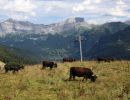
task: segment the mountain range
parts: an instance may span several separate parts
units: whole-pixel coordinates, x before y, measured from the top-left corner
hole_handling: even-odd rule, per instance
[[[18,21],[13,19],[9,19],[4,21],[0,23],[0,44],[5,46],[9,48],[15,48],[15,53],[16,51],[20,58],[21,57],[28,59],[32,58],[33,61],[39,61],[44,59],[53,60],[59,60],[63,58],[64,57],[74,57],[77,59],[81,58],[80,57],[79,48],[79,42],[76,40],[77,36],[81,35],[85,39],[82,41],[83,59],[94,59],[99,56],[105,56],[114,57],[117,59],[130,59],[130,37],[129,39],[130,31],[130,26],[128,22],[129,21],[123,22],[110,22],[99,25],[89,24],[86,22],[84,18],[76,17],[74,18],[69,18],[66,20],[61,22],[48,25],[38,24],[34,24],[27,21]]]
[[[27,21],[17,21],[13,19],[11,19],[11,18],[4,21],[0,23],[0,35],[6,35],[12,33],[10,34],[19,33],[25,33],[26,31],[26,35],[28,33],[29,35],[29,33],[33,34],[31,33],[36,34],[46,34],[50,33],[53,34],[58,33],[58,34],[68,30],[73,30],[71,29],[77,28],[77,29],[81,27],[88,28],[88,29],[92,27],[93,26],[86,23],[88,22],[85,22],[84,18],[77,17],[75,18],[69,18],[66,20],[62,22],[58,23],[56,23],[48,25],[38,24],[34,24]]]

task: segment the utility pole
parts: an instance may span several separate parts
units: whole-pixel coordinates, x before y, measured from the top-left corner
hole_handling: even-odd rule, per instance
[[[82,48],[82,41],[87,39],[83,36],[79,35],[76,39],[76,41],[80,42],[79,43],[80,51],[80,61],[82,62],[83,61]]]
[[[80,55],[81,63],[83,59],[82,56],[82,45],[81,36],[79,36],[78,39],[79,39],[80,51]]]

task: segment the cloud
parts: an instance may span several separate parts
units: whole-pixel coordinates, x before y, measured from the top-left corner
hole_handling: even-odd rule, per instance
[[[97,6],[96,5],[102,2],[100,1],[102,0],[92,0],[94,1],[90,0],[84,0],[82,3],[78,4],[76,4],[73,8],[74,13],[75,12],[79,12],[84,11],[96,9]]]
[[[1,2],[0,0],[0,10],[6,13],[4,14],[9,17],[12,17],[16,19],[26,19],[30,17],[28,16],[35,16],[36,15],[34,11],[35,8],[36,10],[36,5],[34,4],[33,3],[31,0],[4,0],[6,1],[2,0]]]
[[[89,0],[86,0],[82,1],[82,2],[75,5],[72,10],[73,10],[74,13],[77,13],[86,16],[89,21],[90,22],[94,22],[96,21],[101,23],[102,22],[113,20],[113,21],[120,20],[118,19],[122,20],[130,18],[130,11],[127,10],[130,9],[130,1],[128,0],[93,0],[95,1]],[[106,15],[108,16],[103,16]]]
[[[6,10],[16,12],[20,12],[29,13],[33,11],[33,10],[36,6],[29,0],[15,0],[12,2],[13,1],[9,1],[7,5],[5,5],[3,9]]]
[[[1,16],[5,16],[5,18],[10,17],[16,19],[23,20],[27,20],[38,23],[51,23],[60,21],[65,19],[69,17],[75,17],[73,16],[83,17],[89,22],[103,23],[104,22],[114,20],[112,21],[119,20],[126,20],[130,18],[130,0],[0,0],[0,14]]]
[[[69,12],[70,13],[73,6],[73,3],[67,2],[63,0],[63,1],[47,1],[42,3],[41,7],[42,7],[41,9],[46,13],[50,13],[52,12],[55,13],[58,12],[60,16],[60,13],[62,14],[63,12],[62,11],[64,11],[64,12]],[[59,13],[59,12],[61,12]]]
[[[129,18],[128,14],[129,16],[129,12],[127,12],[127,10],[129,7],[128,8],[129,4],[128,6],[123,0],[118,0],[116,3],[115,7],[110,10],[109,12],[111,15],[118,16],[128,16]]]

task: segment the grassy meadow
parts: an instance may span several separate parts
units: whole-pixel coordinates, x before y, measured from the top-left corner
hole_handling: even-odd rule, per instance
[[[6,75],[2,69],[0,72],[0,100],[130,100],[130,62],[128,61],[116,61],[109,63],[101,62],[103,63],[98,63],[94,61],[85,61],[87,62],[83,62],[63,63],[58,63],[58,67],[54,69],[50,70],[49,68],[47,69],[41,70],[42,65],[41,64],[37,65],[26,65],[24,70],[20,70],[20,71],[13,74],[12,72],[8,72]],[[68,81],[69,75],[69,68],[73,66],[78,66],[91,68],[93,70],[94,74],[98,75],[98,77],[95,83],[91,82],[90,80],[84,81],[82,83],[82,78],[78,78],[77,76],[75,81]]]

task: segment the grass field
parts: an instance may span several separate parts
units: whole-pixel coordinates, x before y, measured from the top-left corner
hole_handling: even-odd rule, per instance
[[[24,70],[20,70],[20,71],[14,74],[11,72],[5,74],[3,69],[0,73],[0,100],[130,100],[130,62],[126,61],[116,61],[109,63],[98,63],[93,61],[89,61],[87,62],[83,62],[63,63],[58,63],[58,67],[52,70],[48,69],[41,70],[42,65],[26,65]],[[69,75],[69,68],[73,66],[87,67],[93,70],[94,74],[98,75],[98,77],[95,83],[94,83],[89,80],[82,82],[82,78],[78,78],[77,76],[75,81],[68,81]]]

